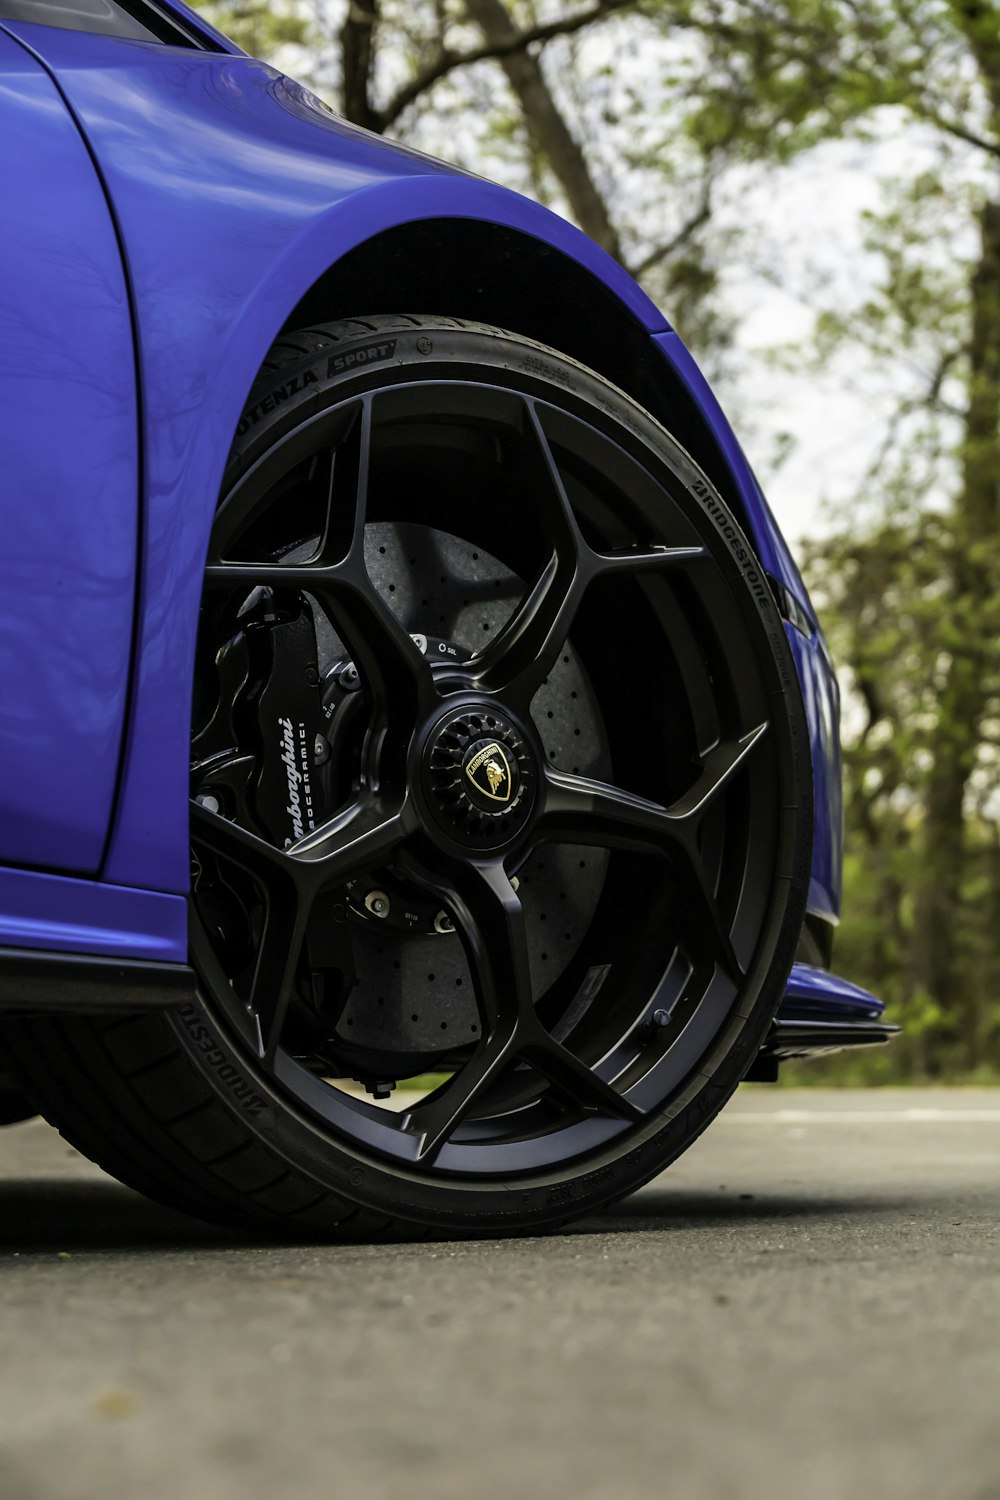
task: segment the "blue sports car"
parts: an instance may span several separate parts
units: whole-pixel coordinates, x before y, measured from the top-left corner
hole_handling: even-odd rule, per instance
[[[689,352],[636,284],[576,229],[521,197],[348,125],[306,90],[243,53],[177,0],[0,0],[0,685],[0,1112],[8,1121],[38,1110],[119,1179],[186,1211],[233,1224],[342,1235],[508,1232],[545,1228],[621,1196],[663,1169],[709,1124],[743,1078],[773,1076],[780,1058],[887,1038],[879,1001],[828,971],[839,900],[841,812],[835,677],[808,595],[741,450]]]

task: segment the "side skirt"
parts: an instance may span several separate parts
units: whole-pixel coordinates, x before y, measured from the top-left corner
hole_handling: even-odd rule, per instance
[[[194,971],[187,965],[128,959],[110,959],[87,955],[39,951],[19,948],[0,948],[0,1012],[7,1014],[46,1012],[70,1013],[77,1012],[100,1013],[156,1009],[184,1004],[195,999],[196,983]]]

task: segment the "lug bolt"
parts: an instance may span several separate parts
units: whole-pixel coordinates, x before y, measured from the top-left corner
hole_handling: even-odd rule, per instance
[[[665,1009],[657,1009],[652,1013],[651,1022],[653,1026],[658,1029],[662,1029],[670,1024],[671,1018],[670,1012]]]
[[[367,910],[373,915],[381,919],[387,918],[390,911],[390,902],[386,892],[379,890],[373,890],[366,895],[364,904]]]
[[[219,813],[221,805],[217,797],[211,794],[204,793],[197,795],[195,799],[198,804],[211,813]]]
[[[378,1100],[385,1100],[390,1098],[396,1086],[395,1080],[371,1078],[362,1078],[354,1080],[361,1083],[367,1093],[372,1097]]]

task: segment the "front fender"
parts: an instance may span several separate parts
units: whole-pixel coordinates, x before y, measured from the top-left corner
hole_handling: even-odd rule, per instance
[[[253,59],[153,46],[27,25],[19,31],[48,67],[91,143],[121,227],[128,262],[139,344],[145,450],[140,617],[131,724],[113,834],[102,878],[116,884],[180,893],[188,889],[187,794],[188,705],[201,578],[208,535],[231,439],[254,377],[282,324],[313,283],[347,252],[389,227],[418,219],[482,219],[541,239],[597,277],[647,333],[666,329],[662,315],[621,268],[580,232],[550,212],[502,189],[338,121],[303,89]]]

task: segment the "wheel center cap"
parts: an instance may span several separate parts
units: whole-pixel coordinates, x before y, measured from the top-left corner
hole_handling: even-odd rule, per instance
[[[487,812],[493,812],[499,807],[510,804],[520,786],[520,772],[516,759],[508,755],[503,745],[498,740],[484,739],[473,743],[466,752],[462,764],[462,770],[466,779],[464,790],[476,806]]]
[[[478,848],[494,848],[510,841],[523,829],[531,813],[537,777],[533,752],[524,732],[506,715],[489,707],[462,706],[439,723],[428,738],[424,754],[425,784],[430,808],[437,822],[459,840]]]

